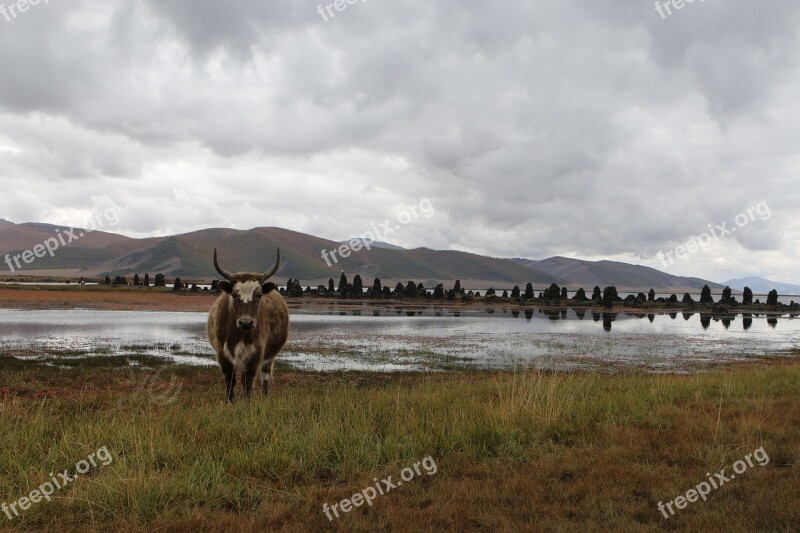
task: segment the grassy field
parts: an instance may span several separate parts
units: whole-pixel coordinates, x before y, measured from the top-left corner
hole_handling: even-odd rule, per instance
[[[88,472],[11,519],[0,512],[0,530],[106,531],[423,530],[729,530],[798,531],[800,523],[800,362],[772,363],[687,376],[513,373],[461,373],[408,375],[280,373],[271,397],[225,405],[223,380],[217,369],[176,367],[135,371],[112,371],[105,368],[51,369],[5,362],[0,373],[0,503],[11,504],[54,477],[94,453]],[[762,446],[770,461],[764,467],[757,464],[666,520],[656,505],[675,499],[724,468],[730,478],[731,465]],[[345,513],[341,501],[378,484],[390,475],[395,488]],[[329,521],[322,509],[337,503],[339,517]],[[414,476],[400,486],[401,472]]]

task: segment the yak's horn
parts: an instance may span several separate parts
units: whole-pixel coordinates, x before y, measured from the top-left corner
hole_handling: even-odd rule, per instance
[[[272,269],[262,275],[261,279],[261,283],[263,283],[273,275],[277,272],[280,266],[280,250],[278,247],[276,261]]]
[[[217,255],[217,251],[215,247],[213,259],[215,268],[217,272],[229,281],[233,281],[234,274],[225,270],[221,268],[218,262]]]

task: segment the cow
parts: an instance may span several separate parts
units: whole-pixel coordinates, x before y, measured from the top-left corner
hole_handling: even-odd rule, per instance
[[[210,343],[216,352],[217,360],[224,375],[227,392],[226,398],[228,402],[234,401],[234,389],[237,373],[241,374],[245,397],[250,398],[256,373],[259,370],[263,393],[268,394],[273,375],[274,360],[283,347],[288,337],[289,315],[287,305],[273,283],[267,281],[280,267],[280,249],[277,250],[277,257],[273,268],[265,273],[232,273],[220,267],[215,248],[213,260],[216,271],[225,279],[218,283],[220,293],[210,310],[207,326],[207,334]]]

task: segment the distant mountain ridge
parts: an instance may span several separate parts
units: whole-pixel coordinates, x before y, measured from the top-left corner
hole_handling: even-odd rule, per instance
[[[372,247],[388,249],[395,250],[408,250],[400,246],[385,242],[379,241],[369,241],[368,244]],[[340,244],[348,244],[354,240],[361,240],[361,237],[343,241],[339,241]]]
[[[351,280],[353,275],[360,274],[365,285],[369,285],[378,276],[384,284],[414,280],[429,286],[440,282],[449,287],[458,278],[464,287],[505,289],[530,282],[538,292],[552,282],[573,289],[582,287],[589,291],[595,286],[616,285],[620,291],[645,291],[652,287],[659,292],[698,292],[706,283],[714,290],[722,289],[723,285],[696,278],[675,276],[648,267],[612,261],[587,261],[555,256],[544,260],[494,258],[455,250],[410,249],[373,245],[370,250],[353,251],[348,257],[326,262],[321,252],[340,249],[342,243],[278,227],[245,229],[212,228],[166,237],[136,239],[104,231],[86,232],[83,237],[56,251],[55,256],[38,258],[22,272],[29,275],[72,276],[80,275],[88,277],[162,273],[169,277],[179,276],[185,279],[211,279],[218,276],[211,262],[213,248],[218,248],[221,265],[231,271],[266,271],[274,262],[276,248],[280,247],[282,262],[276,277],[299,279],[303,285],[325,284],[330,277],[336,281],[343,270]],[[54,225],[34,223],[0,223],[0,260],[7,254],[19,254],[52,237],[60,228]],[[10,274],[7,266],[0,263],[0,273]]]
[[[741,290],[745,287],[749,287],[754,293],[761,294],[765,294],[774,289],[781,295],[800,295],[800,286],[779,282],[775,282],[761,277],[753,276],[733,279],[724,282],[724,285],[730,286],[732,289]]]
[[[586,287],[613,285],[618,287],[639,288],[664,288],[690,290],[700,290],[707,283],[711,289],[723,289],[723,285],[698,278],[676,276],[645,266],[605,260],[594,262],[557,256],[542,260],[529,260],[521,259],[515,260],[522,264],[561,278],[568,279],[571,283]]]

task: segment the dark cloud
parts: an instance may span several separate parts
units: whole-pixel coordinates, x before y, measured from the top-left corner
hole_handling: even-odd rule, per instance
[[[759,202],[768,202],[773,215],[669,268],[676,273],[722,278],[754,273],[793,281],[800,227],[793,213],[798,202],[796,129],[798,76],[797,46],[800,5],[789,1],[694,2],[663,20],[650,2],[596,1],[473,3],[369,0],[352,4],[327,22],[317,12],[319,3],[189,0],[78,0],[39,5],[9,22],[0,18],[0,178],[8,185],[0,209],[15,221],[78,216],[109,200],[121,206],[120,230],[133,235],[157,235],[214,226],[280,225],[337,239],[353,236],[429,196],[437,214],[403,227],[391,237],[401,245],[464,249],[501,256],[543,257],[556,254],[640,261],[658,267],[654,254],[681,244]]]

